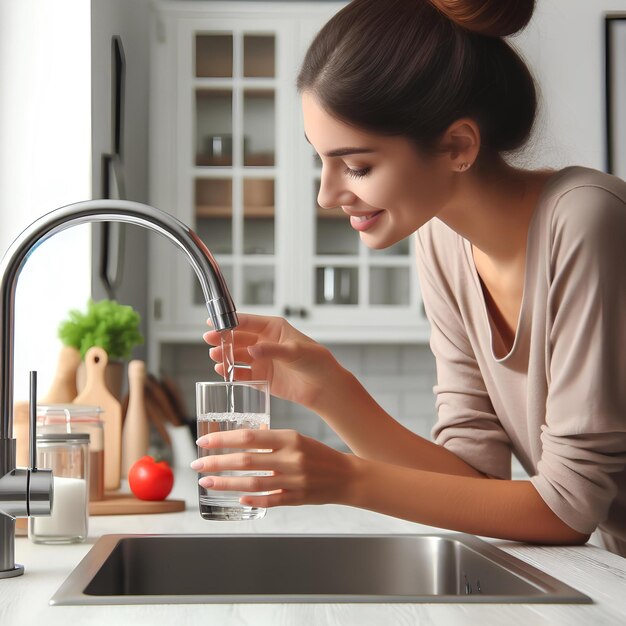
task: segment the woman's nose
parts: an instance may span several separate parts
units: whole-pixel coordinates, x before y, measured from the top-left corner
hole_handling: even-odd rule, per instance
[[[335,208],[344,205],[349,205],[354,204],[356,197],[354,193],[344,187],[341,181],[331,177],[322,175],[318,197],[318,203],[320,207],[327,209]]]

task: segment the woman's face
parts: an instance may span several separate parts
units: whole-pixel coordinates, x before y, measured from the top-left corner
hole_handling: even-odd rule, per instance
[[[450,194],[450,170],[444,159],[421,155],[409,140],[403,137],[391,137],[372,134],[348,125],[329,115],[308,91],[301,95],[306,137],[322,160],[322,172],[318,203],[323,208],[341,207],[350,217],[351,226],[358,231],[364,244],[373,249],[385,248],[407,237],[440,211]]]

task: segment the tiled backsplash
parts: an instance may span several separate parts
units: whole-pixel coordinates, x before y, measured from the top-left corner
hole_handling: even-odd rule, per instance
[[[343,344],[328,346],[339,362],[356,375],[366,389],[386,411],[406,427],[430,441],[430,431],[436,420],[435,400],[433,390],[436,380],[435,359],[427,345],[364,345]],[[219,380],[207,355],[207,347],[203,345],[173,344],[163,347],[162,362],[163,374],[173,377],[179,384],[187,405],[188,414],[193,414],[195,400],[194,396],[195,382],[199,380]],[[335,448],[347,451],[345,444],[319,416],[299,405],[272,397],[271,404],[271,428],[290,428],[317,439]],[[514,478],[526,478],[527,474],[514,458],[512,468]]]

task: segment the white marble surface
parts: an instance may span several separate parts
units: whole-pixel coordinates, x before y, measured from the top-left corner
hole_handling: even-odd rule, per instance
[[[179,469],[172,496],[187,500],[187,510],[183,513],[152,515],[91,517],[87,543],[64,546],[34,545],[28,538],[18,537],[16,541],[16,561],[25,565],[25,575],[14,579],[0,580],[0,624],[16,626],[73,624],[77,625],[144,624],[152,626],[158,623],[276,626],[282,624],[298,626],[337,625],[378,626],[385,623],[397,626],[420,624],[479,624],[483,626],[561,624],[569,626],[596,624],[626,624],[626,559],[589,544],[581,547],[540,547],[481,537],[590,596],[594,601],[593,605],[521,604],[313,604],[232,604],[54,607],[48,606],[49,599],[98,538],[103,534],[120,533],[428,533],[445,531],[354,508],[330,505],[274,508],[269,510],[265,518],[250,522],[207,522],[201,519],[197,510],[195,474],[191,470]]]

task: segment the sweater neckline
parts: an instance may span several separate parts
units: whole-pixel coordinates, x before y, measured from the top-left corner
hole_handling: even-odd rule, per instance
[[[530,295],[530,288],[529,281],[531,276],[536,276],[536,253],[537,247],[534,243],[536,236],[535,232],[538,228],[540,209],[550,189],[554,183],[564,172],[576,166],[569,166],[555,172],[549,176],[540,192],[531,216],[527,234],[525,264],[522,300],[518,316],[513,343],[509,352],[500,357],[495,356],[494,345],[494,332],[495,326],[486,303],[480,279],[473,257],[471,243],[467,238],[461,237],[468,267],[476,289],[476,294],[480,301],[483,313],[483,319],[488,331],[490,356],[496,363],[505,363],[513,359],[519,350],[528,325],[527,320]]]

